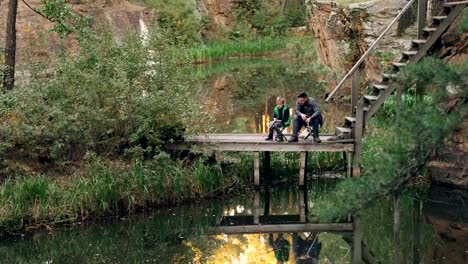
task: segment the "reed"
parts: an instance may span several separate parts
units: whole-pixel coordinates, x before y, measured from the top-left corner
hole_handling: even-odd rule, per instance
[[[22,230],[26,227],[43,224],[52,225],[58,223],[68,223],[89,218],[96,218],[111,215],[127,214],[135,211],[147,209],[165,204],[172,204],[188,200],[194,200],[215,195],[236,184],[242,184],[241,180],[231,170],[229,177],[225,177],[227,172],[218,165],[207,165],[200,161],[195,162],[192,166],[186,166],[172,160],[167,156],[163,156],[154,161],[145,163],[137,162],[130,166],[116,165],[108,162],[96,161],[89,165],[83,175],[73,175],[63,183],[59,183],[51,177],[41,176],[23,178],[18,180],[8,180],[0,188],[0,229],[8,231]]]

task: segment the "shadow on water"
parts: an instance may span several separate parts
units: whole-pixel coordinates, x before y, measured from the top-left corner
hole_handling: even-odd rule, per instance
[[[466,249],[468,233],[467,198],[465,193],[459,193],[440,188],[433,188],[424,195],[402,194],[399,198],[399,219],[398,233],[394,231],[395,208],[394,199],[380,200],[372,207],[361,212],[359,217],[349,217],[338,223],[321,223],[314,213],[314,201],[319,197],[324,197],[334,184],[315,181],[304,190],[289,186],[281,186],[249,192],[232,198],[212,200],[197,204],[161,209],[152,213],[125,219],[111,220],[103,224],[96,224],[65,229],[39,232],[29,236],[0,241],[0,263],[282,263],[319,263],[359,263],[360,255],[364,263],[394,263],[395,255],[404,263],[466,263],[467,255]]]

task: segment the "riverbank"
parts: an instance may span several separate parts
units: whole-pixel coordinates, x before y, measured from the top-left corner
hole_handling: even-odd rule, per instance
[[[154,160],[146,162],[134,162],[130,164],[123,162],[95,160],[83,165],[82,169],[74,175],[58,177],[50,177],[43,175],[19,177],[15,180],[7,180],[0,188],[0,231],[7,233],[21,232],[43,227],[50,227],[95,219],[107,216],[123,216],[134,212],[147,210],[165,205],[174,205],[188,200],[193,201],[222,194],[232,188],[240,188],[245,183],[245,179],[239,177],[228,168],[223,168],[218,165],[210,165],[198,160],[190,166],[173,160],[167,155],[158,155]]]

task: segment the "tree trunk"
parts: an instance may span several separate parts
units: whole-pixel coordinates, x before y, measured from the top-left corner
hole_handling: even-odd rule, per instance
[[[5,90],[9,90],[13,89],[14,85],[15,65],[16,41],[16,21],[18,0],[9,0],[9,8],[7,17],[6,30],[5,58],[5,67],[3,79],[3,87]]]

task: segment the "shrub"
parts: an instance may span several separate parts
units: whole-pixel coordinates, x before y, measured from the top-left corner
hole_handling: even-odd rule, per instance
[[[85,40],[81,43],[82,51],[78,55],[62,58],[53,77],[37,79],[26,87],[20,87],[0,96],[0,157],[5,158],[14,154],[49,160],[65,160],[82,155],[88,151],[93,151],[101,155],[121,154],[126,150],[137,147],[153,152],[160,146],[162,141],[180,136],[184,125],[191,120],[194,98],[189,95],[188,83],[177,73],[175,61],[160,50],[165,45],[163,38],[153,38],[146,48],[136,36],[130,36],[119,44],[109,35]]]

